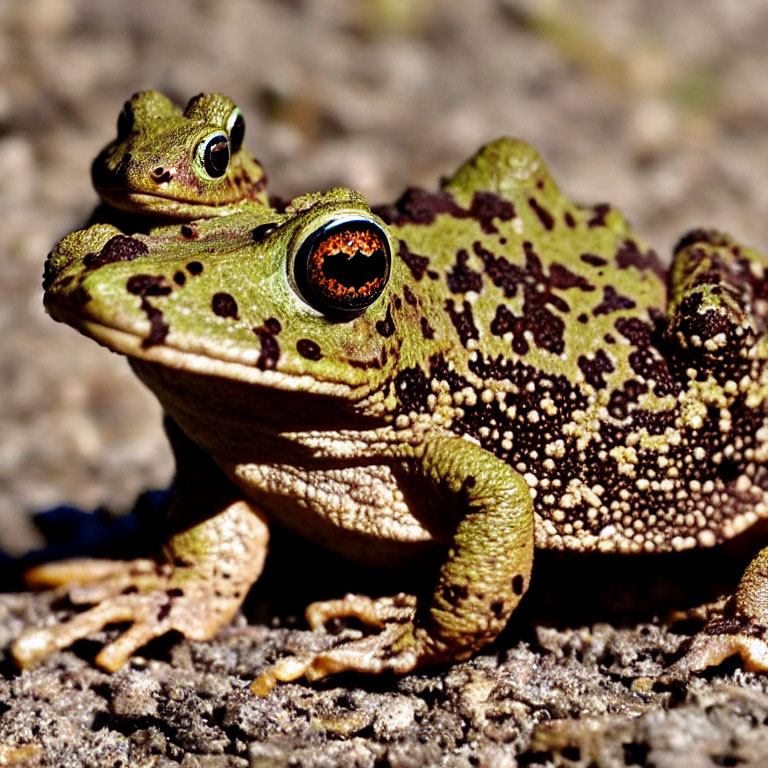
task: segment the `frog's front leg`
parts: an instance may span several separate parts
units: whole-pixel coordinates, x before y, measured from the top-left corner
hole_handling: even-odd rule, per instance
[[[403,594],[376,600],[353,594],[340,600],[314,604],[307,611],[309,624],[317,629],[332,618],[353,617],[380,632],[346,643],[319,654],[283,659],[254,681],[253,690],[264,695],[277,681],[293,680],[303,676],[312,681],[343,670],[375,673],[390,670],[401,674],[422,665],[465,659],[498,635],[529,585],[533,556],[534,522],[530,489],[518,472],[477,445],[457,437],[429,438],[412,456],[414,471],[429,482],[423,493],[445,492],[459,510],[459,520],[427,605],[420,605],[415,597]]]
[[[728,598],[712,605],[706,624],[700,631],[681,646],[682,655],[661,678],[664,682],[687,677],[691,673],[701,671],[708,667],[718,665],[731,656],[739,655],[748,671],[768,672],[768,546],[758,553],[747,568],[735,593]]]
[[[31,585],[56,587],[74,603],[95,606],[55,626],[28,630],[17,639],[11,652],[22,669],[112,623],[131,624],[115,641],[102,648],[95,661],[110,672],[119,669],[138,648],[173,629],[195,640],[210,639],[232,617],[261,572],[267,548],[268,528],[262,513],[244,500],[209,458],[175,434],[173,441],[179,467],[170,515],[171,535],[157,560],[146,559],[130,561],[76,560],[38,566],[27,575]]]
[[[721,383],[730,380],[738,381],[755,363],[755,344],[765,320],[757,316],[755,267],[761,275],[768,265],[765,258],[756,251],[739,246],[726,235],[711,230],[695,230],[683,238],[676,248],[670,273],[670,282],[667,335],[682,353],[681,359],[686,370],[694,369],[699,376],[710,375]]]

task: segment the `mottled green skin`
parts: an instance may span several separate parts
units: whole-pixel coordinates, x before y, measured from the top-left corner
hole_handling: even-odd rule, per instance
[[[260,691],[278,679],[313,678],[344,669],[404,671],[422,663],[462,658],[497,635],[528,585],[533,544],[547,548],[632,552],[678,550],[722,542],[766,514],[765,316],[767,295],[764,257],[712,232],[692,232],[677,248],[670,285],[657,259],[610,206],[579,207],[560,194],[537,153],[523,142],[501,139],[482,149],[435,194],[412,189],[375,219],[360,196],[346,189],[298,198],[280,213],[265,206],[129,238],[107,224],[64,237],[47,262],[45,304],[54,318],[66,321],[115,351],[126,354],[184,436],[211,458],[255,510],[354,558],[395,565],[434,545],[448,547],[429,604],[419,611],[411,598],[369,602],[363,597],[316,610],[315,626],[332,616],[353,614],[384,631],[378,637],[277,667],[261,678]],[[306,235],[336,217],[350,215],[386,222],[394,256],[387,288],[371,306],[353,317],[327,317],[303,301],[292,281],[292,259]],[[183,545],[205,560],[206,534]],[[45,649],[73,640],[66,632]]]

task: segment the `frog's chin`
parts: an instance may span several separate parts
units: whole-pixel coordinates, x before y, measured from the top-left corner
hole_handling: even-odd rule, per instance
[[[303,392],[354,401],[359,395],[358,389],[345,382],[320,380],[306,374],[298,374],[270,369],[261,369],[254,363],[234,359],[215,358],[208,355],[181,349],[165,343],[148,344],[145,337],[82,317],[63,317],[61,312],[55,311],[54,317],[71,325],[79,331],[112,351],[131,358],[155,364],[169,369],[219,378],[289,392]]]
[[[99,188],[99,194],[103,201],[113,208],[130,213],[158,216],[181,220],[187,220],[199,218],[209,218],[217,216],[228,215],[239,209],[236,201],[220,204],[204,204],[156,194],[134,192],[121,189]]]

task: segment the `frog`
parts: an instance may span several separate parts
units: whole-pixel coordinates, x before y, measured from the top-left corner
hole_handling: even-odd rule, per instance
[[[213,214],[133,233],[103,221],[63,237],[46,260],[44,303],[49,314],[124,357],[161,403],[177,468],[166,541],[157,557],[120,561],[84,559],[39,565],[29,575],[30,584],[60,589],[85,610],[48,626],[27,629],[12,646],[13,659],[23,669],[112,623],[128,624],[94,659],[105,670],[116,671],[147,642],[172,630],[194,640],[210,640],[232,618],[263,569],[271,526],[285,527],[352,561],[397,570],[437,552],[438,566],[425,588],[381,597],[353,594],[308,605],[307,624],[319,632],[335,621],[353,620],[365,630],[328,648],[281,658],[256,677],[251,688],[264,696],[280,681],[317,680],[339,672],[396,673],[467,659],[498,637],[530,585],[535,549],[632,555],[713,547],[737,536],[768,514],[767,258],[722,232],[696,229],[680,238],[668,269],[611,204],[578,205],[560,191],[537,150],[522,140],[502,138],[486,144],[435,190],[409,188],[395,203],[372,209],[361,194],[343,187],[300,196],[283,205],[231,202]],[[768,549],[762,549],[748,567],[734,594],[700,610],[705,623],[669,668],[670,678],[691,674],[738,654],[748,669],[768,671]],[[153,161],[172,150],[173,134],[161,134]]]
[[[266,172],[244,146],[245,120],[241,109],[228,97],[222,94],[199,94],[191,98],[182,112],[167,96],[155,91],[142,91],[134,94],[125,102],[117,120],[117,135],[97,155],[91,166],[92,183],[103,202],[109,207],[128,214],[137,214],[156,224],[167,220],[184,221],[225,215],[253,206],[268,206]]]

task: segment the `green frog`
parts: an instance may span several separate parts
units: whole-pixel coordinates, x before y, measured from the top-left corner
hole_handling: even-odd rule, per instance
[[[538,153],[525,142],[502,138],[482,148],[436,191],[409,189],[395,204],[372,211],[362,196],[346,188],[305,195],[277,208],[270,205],[258,170],[212,205],[199,173],[212,120],[234,158],[244,127],[225,96],[197,96],[181,118],[158,94],[142,94],[130,101],[130,118],[121,117],[118,140],[96,159],[94,175],[104,199],[143,216],[170,213],[183,220],[132,233],[103,222],[65,236],[47,259],[44,286],[47,312],[123,356],[164,407],[178,469],[166,543],[158,558],[127,561],[79,560],[40,566],[29,576],[34,583],[66,589],[74,603],[93,606],[69,619],[22,634],[12,650],[22,668],[114,622],[130,625],[95,658],[102,668],[115,671],[146,642],[173,629],[192,639],[209,639],[232,617],[261,571],[273,521],[356,561],[397,568],[437,550],[441,558],[429,591],[375,598],[354,594],[308,606],[308,623],[317,630],[336,618],[354,617],[368,632],[323,651],[283,659],[257,677],[253,689],[264,694],[278,681],[319,678],[342,671],[405,673],[423,665],[463,660],[498,636],[529,586],[535,548],[610,553],[670,552],[719,545],[768,514],[767,259],[718,232],[699,229],[681,238],[668,271],[611,205],[578,206],[560,193]],[[738,652],[748,668],[768,670],[768,550],[750,564],[736,593],[715,606],[670,672],[686,675]],[[196,166],[156,184],[160,169]],[[107,169],[124,181],[106,183]]]
[[[200,94],[192,98],[182,113],[165,95],[152,91],[135,93],[124,105],[118,117],[116,138],[101,151],[92,164],[92,182],[105,203],[121,211],[157,218],[185,220],[229,214],[253,206],[267,206],[266,175],[262,167],[243,146],[245,123],[242,112],[229,97],[219,94]]]

